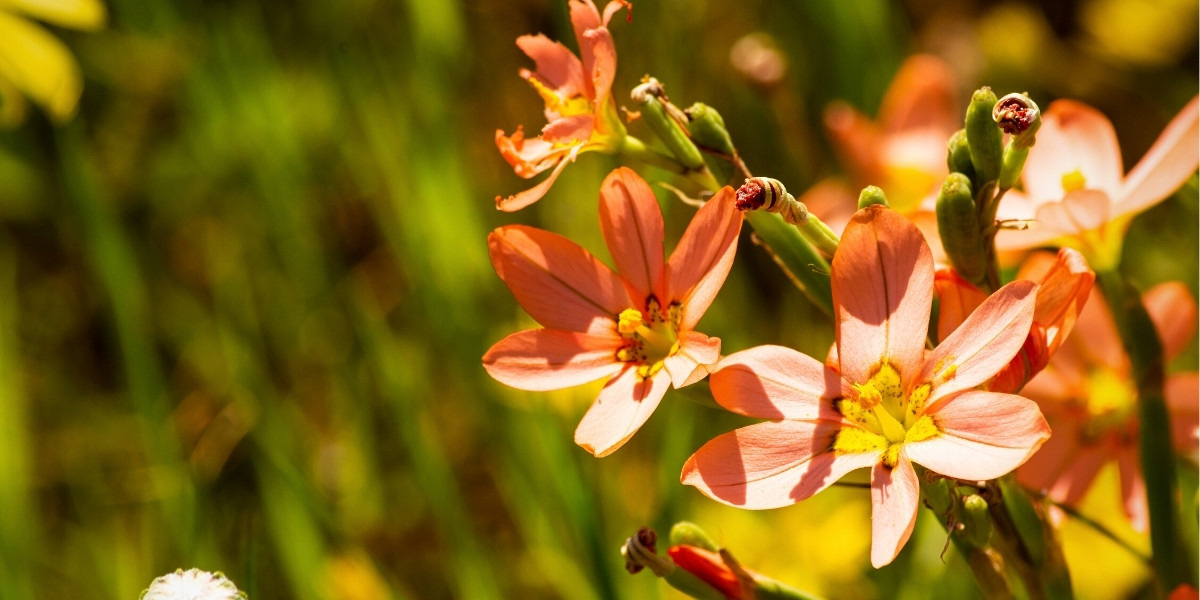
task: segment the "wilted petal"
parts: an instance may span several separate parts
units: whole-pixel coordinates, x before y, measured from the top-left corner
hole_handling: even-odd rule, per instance
[[[595,125],[595,118],[590,114],[558,118],[552,121],[545,126],[542,131],[542,139],[553,144],[576,144],[589,141]]]
[[[590,333],[612,333],[615,328],[615,317],[628,306],[628,300],[622,280],[606,266],[585,250],[564,237],[528,226],[515,225],[497,228],[488,236],[489,250],[494,268],[524,309],[536,320],[547,328]]]
[[[1037,134],[1037,142],[1031,150],[1024,171],[1024,180],[1027,193],[1038,201],[1055,202],[1064,196],[1063,176],[1078,171],[1085,178],[1085,189],[1102,191],[1114,199],[1119,198],[1120,181],[1124,172],[1116,134],[1111,123],[1102,113],[1080,102],[1069,100],[1056,100],[1043,113],[1043,124]]]
[[[519,36],[516,42],[519,48],[535,61],[538,77],[554,91],[564,97],[584,94],[586,90],[583,67],[580,59],[562,44],[552,40],[541,34]]]
[[[636,366],[630,365],[620,374],[608,382],[577,427],[574,438],[576,443],[597,457],[604,457],[619,449],[645,422],[657,407],[671,383],[665,371],[645,380],[638,376]]]
[[[592,88],[591,98],[594,104],[593,110],[597,112],[604,110],[603,104],[607,102],[616,71],[616,52],[614,43],[610,33],[606,28],[588,30],[580,42],[587,45],[588,51],[584,52],[585,57],[590,56],[590,62],[585,59],[584,66],[586,75]]]
[[[574,161],[574,152],[567,157],[558,161],[550,175],[540,183],[529,189],[507,197],[495,196],[496,209],[506,212],[513,212],[526,207],[541,199],[551,187],[559,175],[569,162]]]
[[[824,421],[774,421],[750,425],[712,439],[687,460],[683,468],[681,482],[694,486],[710,497],[730,505],[753,509],[775,508],[790,505],[807,498],[834,483],[848,472],[875,464],[879,459],[878,453],[836,454],[829,450],[840,427],[836,423]]]
[[[1176,190],[1196,171],[1200,161],[1200,110],[1198,106],[1198,97],[1194,97],[1168,125],[1150,149],[1130,172],[1123,182],[1116,207],[1119,215],[1136,213],[1158,202]]]
[[[483,358],[483,366],[493,378],[507,385],[524,390],[539,391],[567,388],[610,376],[621,370],[624,364],[615,359],[616,351],[627,342],[617,334],[593,335],[555,330],[539,329],[518,332],[508,336],[490,348]]]
[[[668,300],[681,302],[680,330],[691,330],[709,307],[726,278],[733,262],[742,221],[742,214],[734,208],[734,191],[728,185],[710,199],[694,216],[668,261],[665,275]]]
[[[1197,305],[1187,286],[1181,282],[1173,281],[1159,284],[1147,290],[1142,296],[1142,300],[1160,338],[1163,348],[1162,352],[1166,360],[1171,360],[1185,349],[1195,335],[1197,327]]]
[[[710,337],[698,332],[685,332],[679,339],[679,351],[663,360],[663,366],[670,376],[674,388],[684,387],[702,379],[709,374],[709,367],[715,365],[720,357],[721,342],[719,338]]]
[[[826,419],[836,421],[842,417],[833,408],[832,398],[848,395],[841,377],[813,358],[789,348],[778,346],[760,346],[732,354],[720,362],[710,381],[712,395],[721,406],[733,412],[761,419]]]
[[[972,388],[986,382],[1003,369],[1022,347],[1029,332],[1035,306],[1037,285],[1029,281],[1013,281],[992,294],[967,319],[960,327],[932,351],[917,382],[933,381],[931,403],[956,392]]]
[[[875,204],[856,213],[842,237],[832,265],[832,293],[836,312],[837,340],[841,374],[850,382],[866,382],[881,360],[888,360],[909,381],[921,366],[932,303],[934,269],[928,245],[914,225],[897,213]]]
[[[945,476],[967,480],[987,480],[997,478],[1014,470],[1034,453],[1050,435],[1050,429],[1036,403],[1020,396],[987,392],[974,391],[964,393],[944,402],[930,414],[943,433],[933,439],[905,444],[905,448],[913,461]]]
[[[871,560],[874,567],[879,568],[892,562],[911,536],[917,517],[919,494],[919,480],[908,458],[902,449],[897,465],[890,469],[880,462],[874,465],[871,480],[872,512],[872,531]]]
[[[622,167],[609,174],[602,184],[600,194],[600,219],[603,235],[618,270],[630,287],[629,294],[636,307],[641,308],[649,295],[655,292],[660,279],[664,264],[663,219],[658,203],[649,185],[631,169]],[[658,298],[664,305],[668,299]]]

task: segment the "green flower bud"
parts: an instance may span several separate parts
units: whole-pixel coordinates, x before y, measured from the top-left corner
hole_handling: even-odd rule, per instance
[[[862,209],[868,206],[878,204],[887,207],[889,206],[887,199],[882,189],[876,186],[866,186],[860,193],[858,201],[858,209]]]
[[[959,534],[961,539],[969,546],[973,548],[983,548],[988,545],[993,529],[993,525],[989,514],[987,501],[977,494],[972,494],[962,497],[962,514],[960,520],[962,528]]]
[[[970,147],[967,140],[967,134],[965,129],[960,129],[951,136],[948,141],[947,162],[948,170],[952,173],[956,172],[961,173],[970,177],[974,177],[975,171],[971,159]]]
[[[704,103],[697,102],[684,111],[688,118],[687,128],[693,142],[703,148],[727,155],[733,155],[736,151],[723,119],[719,112]]]
[[[945,251],[953,266],[960,276],[974,284],[982,286],[986,275],[987,260],[987,250],[976,215],[976,209],[969,178],[961,173],[951,173],[945,181],[939,193],[936,203],[936,211],[939,233]]]
[[[694,523],[686,521],[682,521],[675,524],[672,528],[669,535],[670,546],[685,545],[693,546],[714,552],[719,552],[719,547],[704,530]]]
[[[1004,132],[1010,134],[1011,138],[1004,152],[998,184],[1001,189],[1012,188],[1018,181],[1030,149],[1035,144],[1035,136],[1042,123],[1040,111],[1036,103],[1023,94],[1008,94],[997,102],[993,111],[993,119]]]
[[[965,128],[970,150],[971,160],[976,176],[973,181],[980,187],[999,178],[1003,148],[1003,133],[991,116],[998,99],[989,87],[985,86],[974,92],[966,114]]]
[[[665,104],[665,92],[660,82],[651,77],[641,84],[635,87],[631,93],[631,99],[640,105],[639,110],[642,118],[656,135],[677,159],[681,165],[690,170],[697,170],[705,167],[704,158],[689,137],[682,123],[671,117]]]

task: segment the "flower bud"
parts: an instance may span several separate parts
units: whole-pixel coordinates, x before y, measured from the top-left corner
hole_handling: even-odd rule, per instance
[[[1023,94],[1014,94],[1007,95],[998,101],[993,110],[993,118],[1000,128],[1011,136],[1008,144],[1004,151],[998,184],[1001,189],[1012,188],[1018,181],[1031,148],[1034,144],[1036,134],[1042,123],[1039,107],[1033,101]]]
[[[686,545],[693,546],[714,552],[718,551],[719,547],[704,530],[694,523],[682,521],[677,523],[672,527],[669,537],[671,546]]]
[[[1003,137],[1000,129],[991,116],[998,100],[994,92],[985,85],[974,93],[966,114],[965,127],[972,163],[976,176],[973,181],[981,188],[986,184],[998,179],[1001,165],[1003,149]]]
[[[736,151],[723,119],[719,112],[704,103],[697,102],[683,112],[688,116],[687,128],[693,142],[702,147],[726,155],[733,155]]]
[[[683,124],[671,116],[668,111],[664,89],[660,82],[653,77],[649,77],[641,84],[635,87],[631,93],[631,99],[640,105],[639,110],[642,118],[656,135],[671,152],[681,165],[690,170],[698,170],[705,166],[702,155],[688,136]]]
[[[949,138],[947,146],[947,164],[949,172],[953,173],[956,172],[961,173],[969,177],[974,177],[975,171],[972,163],[970,150],[965,129],[960,129]]]
[[[860,193],[858,201],[858,209],[862,209],[868,206],[878,204],[887,207],[889,206],[887,199],[882,189],[876,186],[866,186]]]
[[[963,497],[960,522],[962,528],[959,534],[961,539],[972,548],[985,548],[988,544],[993,530],[993,526],[989,512],[987,501],[977,494],[970,494]]]
[[[970,181],[966,176],[960,173],[951,173],[945,181],[939,193],[936,203],[936,211],[939,233],[945,251],[957,273],[972,284],[982,285],[986,274],[987,260],[987,249],[978,222]]]

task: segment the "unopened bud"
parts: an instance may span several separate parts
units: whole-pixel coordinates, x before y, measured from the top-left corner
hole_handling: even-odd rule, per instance
[[[687,127],[693,141],[700,146],[727,155],[732,155],[736,151],[723,119],[719,112],[704,103],[697,102],[684,111],[688,119]]]
[[[1039,106],[1023,93],[1013,93],[1005,96],[996,103],[992,115],[993,119],[1005,133],[1014,136],[1014,143],[1027,147],[1032,145],[1034,137],[1042,122]]]
[[[882,189],[876,186],[866,186],[860,193],[857,206],[860,210],[869,206],[877,204],[887,207],[889,206],[887,199]]]
[[[667,99],[662,84],[654,77],[648,77],[631,91],[631,99],[639,104],[642,119],[670,151],[680,165],[689,170],[697,170],[706,167],[702,155],[689,137],[684,124],[687,119],[678,109],[673,109],[680,114],[673,116],[669,108],[674,108]]]
[[[985,548],[989,543],[993,528],[991,517],[988,511],[988,504],[986,500],[977,494],[970,494],[963,497],[962,502],[962,514],[960,522],[963,526],[960,536],[969,546],[976,548]]]
[[[635,535],[627,539],[620,551],[626,562],[625,567],[630,574],[636,574],[648,567],[657,577],[664,577],[670,574],[676,568],[669,558],[658,556],[656,547],[657,535],[655,531],[647,527],[642,527]]]
[[[965,127],[971,159],[975,174],[974,181],[979,188],[998,179],[1001,165],[1003,149],[1003,134],[992,117],[992,112],[998,100],[994,92],[989,87],[985,86],[974,92],[966,114]]]
[[[686,545],[697,547],[714,552],[718,551],[719,547],[704,530],[694,523],[685,521],[677,522],[672,528],[669,537],[671,546]]]
[[[986,274],[987,260],[987,250],[978,221],[970,180],[962,173],[951,173],[945,181],[939,193],[936,203],[936,211],[939,233],[945,251],[957,273],[972,284],[981,285]]]
[[[969,146],[965,129],[960,129],[949,138],[947,145],[947,165],[950,173],[959,172],[973,179],[975,173],[971,158],[970,146]]]

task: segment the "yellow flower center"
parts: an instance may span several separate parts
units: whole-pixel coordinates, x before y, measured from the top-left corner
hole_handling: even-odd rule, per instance
[[[531,76],[528,80],[543,100],[547,109],[563,117],[590,114],[592,109],[590,100],[582,95],[577,95],[566,97],[548,87],[537,78]]]
[[[1087,396],[1079,400],[1087,414],[1087,421],[1083,429],[1083,434],[1086,440],[1094,440],[1110,433],[1124,434],[1134,424],[1134,412],[1137,401],[1136,390],[1129,379],[1108,368],[1097,368],[1090,373],[1086,384]]]
[[[617,317],[617,328],[620,335],[629,342],[615,353],[618,361],[638,363],[638,375],[644,379],[657,373],[661,368],[664,359],[678,352],[679,348],[678,336],[681,311],[679,302],[671,303],[664,312],[659,301],[653,294],[647,298],[644,311],[633,308],[624,309]]]
[[[934,385],[926,381],[904,393],[902,376],[889,362],[882,362],[865,383],[852,385],[856,394],[835,400],[835,407],[843,417],[855,425],[843,427],[836,437],[832,448],[839,453],[860,453],[877,452],[886,466],[895,467],[903,444],[926,440],[939,436],[941,432],[933,418],[923,412]],[[953,376],[954,366],[941,370],[943,380]]]
[[[1082,172],[1077,170],[1064,174],[1061,179],[1062,186],[1065,193],[1069,193],[1084,189],[1087,183],[1086,178]]]

